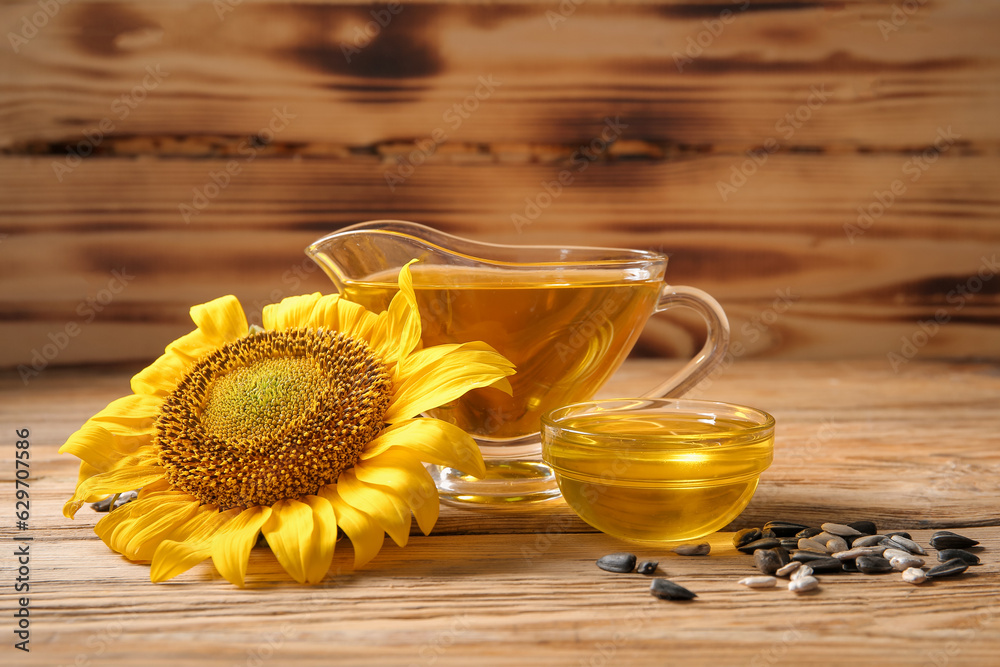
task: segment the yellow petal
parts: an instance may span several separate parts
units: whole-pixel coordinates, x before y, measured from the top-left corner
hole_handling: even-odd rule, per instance
[[[163,478],[164,469],[157,465],[137,465],[135,457],[126,457],[120,461],[117,468],[90,477],[79,484],[73,497],[64,505],[64,515],[68,518],[72,518],[84,502],[95,502],[113,494],[142,488],[148,484]]]
[[[191,366],[191,362],[187,356],[179,354],[176,350],[168,349],[165,353],[147,367],[132,377],[131,382],[132,391],[137,394],[145,394],[164,397],[175,389]]]
[[[321,488],[318,494],[330,501],[334,509],[339,527],[346,533],[352,544],[354,551],[354,567],[359,568],[371,561],[378,553],[383,545],[385,532],[383,528],[366,513],[346,503],[338,494],[336,483]]]
[[[132,394],[115,400],[102,410],[92,417],[89,421],[98,423],[110,430],[113,425],[120,425],[132,428],[139,426],[151,425],[158,413],[163,401],[161,397],[142,394]]]
[[[235,341],[247,335],[248,331],[248,326],[245,314],[240,303],[234,295],[227,295],[203,304],[197,305],[190,309],[190,316],[200,331],[204,333],[206,337],[220,347],[226,343]]]
[[[239,512],[235,509],[221,514],[214,506],[202,506],[193,517],[173,531],[170,538],[161,542],[153,554],[150,572],[151,581],[157,583],[171,579],[208,558],[211,554],[212,538],[223,525]]]
[[[430,533],[439,515],[439,496],[433,480],[424,466],[411,454],[396,447],[384,453],[360,462],[353,467],[358,479],[371,485],[377,485],[390,488],[409,505],[422,532],[426,535]]]
[[[132,560],[151,560],[156,548],[164,539],[168,539],[174,529],[182,525],[198,511],[200,505],[197,500],[189,496],[179,494],[175,495],[159,495],[133,501],[111,512],[95,526],[95,531],[110,548]]]
[[[262,321],[264,329],[280,331],[295,328],[303,327],[305,322],[309,320],[315,307],[322,297],[319,292],[313,294],[287,297],[277,304],[266,305],[263,311]]]
[[[274,555],[289,575],[299,583],[305,583],[311,556],[312,539],[315,526],[312,509],[308,504],[292,499],[278,501],[272,507],[272,514],[264,524],[262,530]]]
[[[334,553],[337,535],[337,518],[334,508],[327,498],[312,495],[303,497],[301,501],[310,506],[313,512],[313,530],[311,543],[307,552],[306,567],[306,583],[317,583],[323,580],[329,571]]]
[[[495,385],[502,390],[510,387],[504,378],[514,373],[507,360],[498,354],[482,351],[457,351],[440,359],[434,364],[426,366],[406,378],[395,390],[393,400],[384,417],[384,421],[390,424],[398,420],[412,418],[424,412],[459,398],[471,389]]]
[[[389,365],[407,356],[420,342],[421,329],[419,313],[413,286],[409,265],[417,260],[412,260],[400,270],[398,277],[399,291],[394,295],[386,312],[379,314],[372,332],[371,343],[374,350]]]
[[[86,462],[101,472],[106,472],[116,465],[122,458],[135,453],[137,449],[150,442],[149,437],[131,437],[114,435],[99,423],[88,421],[78,431],[74,432],[60,448],[58,453],[68,453]]]
[[[195,330],[179,338],[167,345],[166,352],[177,356],[183,361],[189,364],[193,364],[206,355],[218,349],[220,345],[217,340],[207,335],[199,329]]]
[[[496,356],[490,356],[485,359],[492,361],[503,359],[509,367],[514,368],[514,364],[508,361],[493,348],[481,340],[460,344],[441,344],[415,351],[404,359],[400,360],[398,368],[398,376],[404,378],[421,371],[425,367],[438,363],[440,359],[457,351],[470,352],[482,351]]]
[[[337,307],[337,321],[328,326],[358,339],[369,340],[371,331],[377,320],[377,316],[358,304],[341,299]]]
[[[479,477],[485,476],[485,466],[480,450],[474,439],[458,426],[434,418],[419,418],[398,422],[384,429],[374,441],[365,449],[360,458],[366,460],[379,455],[393,448],[403,448],[414,453],[417,459],[430,463],[455,468],[465,473]]]
[[[411,522],[411,512],[405,502],[385,487],[374,487],[359,480],[352,469],[341,474],[337,483],[337,490],[341,498],[348,504],[362,511],[373,518],[393,540],[400,547],[405,546],[408,540]]]
[[[230,582],[242,588],[245,584],[245,576],[250,553],[257,540],[261,528],[273,513],[270,507],[254,506],[245,510],[226,524],[213,541],[211,555],[216,569]]]

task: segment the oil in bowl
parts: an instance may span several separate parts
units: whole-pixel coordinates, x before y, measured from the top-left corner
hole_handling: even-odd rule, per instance
[[[758,486],[759,476],[772,462],[775,421],[768,413],[744,406],[688,399],[616,399],[574,404],[551,411],[542,418],[542,456],[555,473],[563,498],[584,521],[603,532],[622,539],[649,542],[681,541],[701,537],[727,526],[746,507]]]

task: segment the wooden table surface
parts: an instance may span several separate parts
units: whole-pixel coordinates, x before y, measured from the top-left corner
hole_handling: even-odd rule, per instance
[[[739,361],[693,395],[748,404],[771,411],[778,423],[775,459],[750,506],[728,531],[778,518],[807,523],[872,519],[883,529],[908,529],[924,545],[934,529],[949,528],[981,540],[983,564],[958,577],[913,587],[897,575],[825,575],[819,593],[798,597],[784,590],[749,591],[735,582],[753,571],[751,558],[733,550],[730,532],[712,535],[709,557],[680,557],[666,548],[630,545],[592,531],[561,500],[521,512],[484,513],[446,508],[431,536],[415,536],[404,550],[389,543],[368,567],[353,573],[350,543],[340,542],[330,577],[319,587],[298,586],[285,575],[265,547],[253,550],[247,589],[233,588],[207,562],[166,584],[150,584],[148,566],[130,563],[107,549],[91,530],[99,516],[85,507],[74,522],[61,517],[60,507],[73,488],[77,460],[56,453],[66,436],[109,401],[125,393],[131,370],[47,370],[26,389],[16,377],[0,381],[3,441],[3,578],[2,665],[63,665],[416,665],[467,664],[570,665],[784,665],[1000,665],[1000,365],[912,361],[894,372],[885,360],[848,362]],[[646,577],[601,572],[593,561],[603,554],[625,550],[659,560],[665,575],[700,595],[687,604],[651,598]],[[15,608],[13,538],[30,536],[30,654],[13,649],[11,609]],[[31,430],[30,530],[13,530],[14,429]],[[634,393],[668,371],[667,361],[630,360],[611,382],[605,394]]]

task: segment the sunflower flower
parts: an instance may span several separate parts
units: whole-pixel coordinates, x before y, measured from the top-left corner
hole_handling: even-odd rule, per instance
[[[420,349],[420,320],[408,266],[398,276],[399,289],[386,311],[377,315],[336,295],[313,294],[287,298],[263,309],[263,327],[249,327],[238,299],[228,295],[190,309],[196,329],[168,345],[164,354],[131,379],[132,394],[116,400],[86,422],[60,449],[83,460],[75,493],[63,511],[71,519],[83,503],[139,488],[137,499],[114,509],[97,523],[94,530],[111,549],[134,561],[151,561],[151,581],[166,581],[209,558],[228,581],[243,587],[251,549],[262,532],[280,565],[299,583],[319,583],[330,569],[339,528],[353,543],[356,568],[366,564],[380,551],[386,533],[401,547],[407,543],[413,515],[425,535],[438,520],[438,493],[423,462],[454,467],[472,475],[484,475],[483,459],[470,435],[450,423],[417,415],[456,399],[473,388],[492,386],[509,393],[513,364],[484,343],[449,344]]]

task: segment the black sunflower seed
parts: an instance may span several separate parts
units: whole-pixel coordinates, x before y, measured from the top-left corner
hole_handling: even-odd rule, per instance
[[[789,550],[797,549],[798,543],[798,539],[793,537],[787,538],[780,538],[780,546]]]
[[[762,538],[761,530],[757,528],[747,528],[736,532],[733,538],[733,544],[737,549]]]
[[[675,583],[665,579],[657,578],[652,581],[650,587],[650,594],[658,598],[669,600],[689,600],[698,596],[695,593]]]
[[[889,560],[878,556],[860,556],[855,561],[858,570],[865,574],[880,574],[894,571]]]
[[[808,565],[813,569],[814,573],[829,573],[842,572],[844,569],[842,561],[832,557],[827,557],[825,558],[819,558],[808,562]]]
[[[775,538],[762,538],[744,545],[738,548],[739,551],[750,554],[760,549],[770,549],[781,546],[779,540]]]
[[[658,561],[643,561],[638,564],[637,571],[640,574],[647,575],[651,575],[655,573],[657,569],[658,565]]]
[[[970,565],[960,558],[954,558],[934,567],[930,568],[926,573],[926,578],[933,578],[949,576],[953,576],[965,572]]]
[[[848,523],[846,525],[860,532],[864,535],[873,535],[877,533],[877,528],[875,523],[871,521],[857,521]]]
[[[791,560],[797,561],[806,564],[810,564],[814,561],[829,558],[830,554],[804,550],[799,550],[791,553]]]
[[[804,525],[785,521],[770,521],[764,525],[764,531],[769,530],[774,533],[774,536],[779,538],[786,537],[794,537],[799,532],[809,527]]]
[[[960,559],[970,565],[979,565],[981,562],[978,556],[962,549],[945,549],[938,552],[938,561],[945,562],[956,558]]]
[[[761,530],[763,538],[775,538],[779,536],[772,530],[768,528],[765,528]]]
[[[774,575],[779,569],[790,561],[787,551],[780,548],[773,548],[771,549],[759,549],[754,552],[754,563],[758,570],[767,575]]]
[[[812,527],[808,527],[796,533],[794,537],[801,539],[807,539],[819,534],[823,532],[821,528]]]
[[[938,531],[933,534],[930,540],[930,545],[936,549],[940,550],[945,549],[965,549],[979,544],[979,541],[948,531]]]
[[[98,512],[109,512],[111,509],[116,509],[136,499],[139,491],[133,490],[118,494],[117,500],[114,500],[114,504],[113,508],[111,506],[112,501],[116,497],[113,495],[91,504],[91,508]]]
[[[610,572],[621,573],[630,573],[635,569],[637,557],[634,554],[625,552],[604,555],[596,561],[597,566],[602,569]]]

